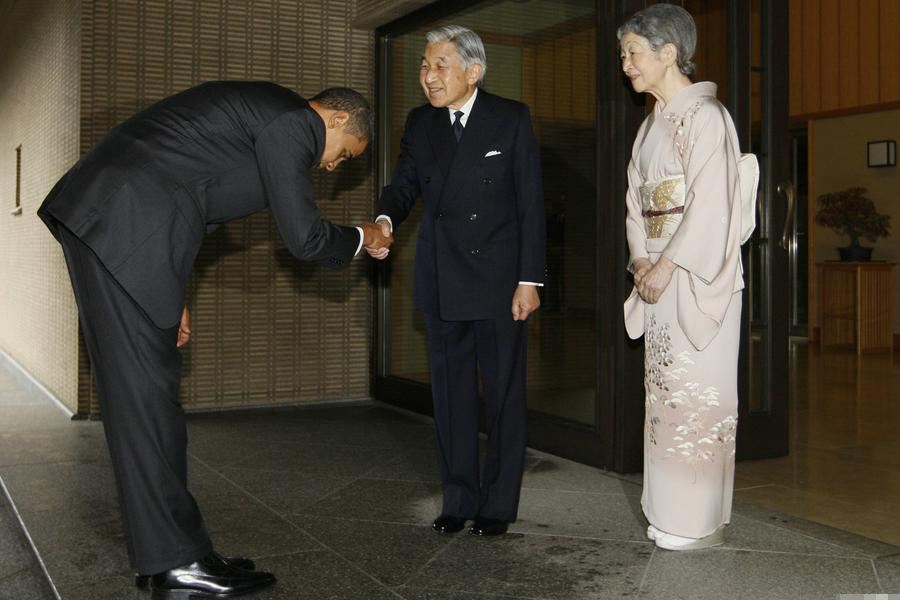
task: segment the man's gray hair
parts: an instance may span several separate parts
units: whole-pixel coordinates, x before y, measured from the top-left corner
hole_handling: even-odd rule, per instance
[[[647,39],[653,51],[657,51],[669,42],[677,48],[677,65],[682,74],[689,77],[694,73],[695,65],[692,60],[696,48],[697,38],[696,26],[692,17],[686,10],[673,4],[659,3],[650,6],[634,14],[623,24],[617,29],[617,37],[620,41],[625,34],[632,33]]]
[[[462,61],[464,70],[475,63],[482,66],[481,72],[478,83],[480,87],[487,69],[486,56],[481,38],[473,31],[464,27],[456,25],[448,25],[428,32],[425,37],[428,43],[452,42],[455,46],[456,50]]]

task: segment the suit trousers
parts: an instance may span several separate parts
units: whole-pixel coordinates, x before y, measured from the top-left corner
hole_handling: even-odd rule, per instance
[[[211,543],[198,507],[187,487],[187,433],[183,410],[178,400],[181,374],[181,353],[176,347],[178,327],[159,329],[123,289],[87,245],[63,227],[58,227],[78,306],[82,330],[90,358],[117,488],[129,558],[133,569],[140,574],[155,574],[193,561],[211,552]]]
[[[478,516],[511,522],[516,521],[524,467],[527,436],[526,377],[527,321],[515,321],[510,317],[472,321],[444,321],[433,315],[426,314],[425,319],[431,355],[432,390],[443,493],[442,514],[470,519]],[[479,478],[479,370],[483,387],[487,443],[482,474]]]

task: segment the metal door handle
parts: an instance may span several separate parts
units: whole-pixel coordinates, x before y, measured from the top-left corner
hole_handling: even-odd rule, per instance
[[[793,230],[793,226],[795,215],[795,192],[793,183],[789,181],[781,182],[777,187],[777,191],[785,196],[787,201],[787,210],[785,220],[784,228],[781,240],[781,245],[785,250],[789,250]]]

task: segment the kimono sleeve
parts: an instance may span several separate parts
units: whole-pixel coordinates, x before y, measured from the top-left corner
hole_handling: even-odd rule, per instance
[[[627,168],[628,188],[626,194],[626,236],[630,254],[628,269],[632,271],[635,260],[642,258],[649,258],[647,247],[647,241],[646,228],[642,213],[643,208],[640,194],[641,178],[633,157]]]
[[[713,103],[702,105],[681,142],[686,144],[683,155],[686,193],[683,218],[664,251],[666,257],[707,284],[711,283],[728,263],[731,254],[733,207],[739,201],[738,186],[737,158],[725,114]]]

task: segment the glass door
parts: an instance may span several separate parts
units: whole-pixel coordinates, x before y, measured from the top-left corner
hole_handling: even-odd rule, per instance
[[[792,150],[788,118],[788,3],[777,0],[732,0],[736,14],[733,23],[734,66],[733,85],[737,92],[734,107],[744,150],[756,153],[761,170],[756,231],[744,249],[745,282],[744,303],[744,327],[739,369],[740,402],[737,459],[752,459],[782,456],[788,454],[788,359],[792,288],[789,271],[789,253],[795,246],[796,191],[791,181]]]

